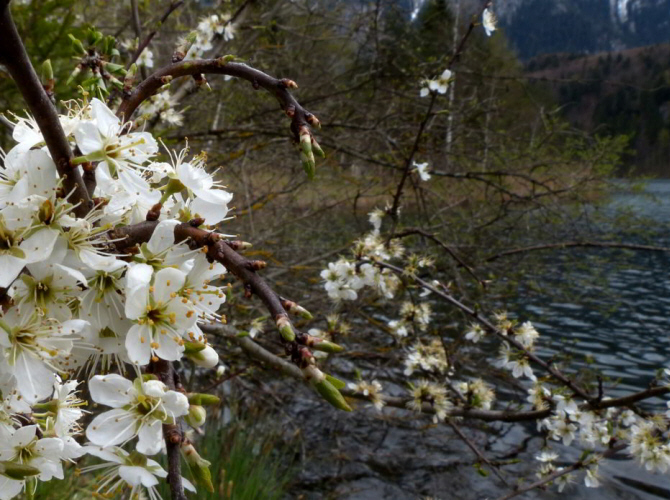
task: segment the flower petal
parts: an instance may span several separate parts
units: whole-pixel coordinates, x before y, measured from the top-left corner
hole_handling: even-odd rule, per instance
[[[144,468],[139,466],[120,466],[118,472],[119,476],[130,485],[134,487],[142,485],[148,488],[152,487],[158,484],[158,481],[156,477]]]
[[[148,423],[145,422],[138,434],[139,439],[136,447],[137,451],[145,455],[153,455],[161,451],[163,441],[162,422],[156,419]]]
[[[121,444],[133,438],[136,433],[137,420],[136,416],[123,409],[114,409],[96,416],[86,429],[86,437],[94,444],[99,445],[104,447]]]
[[[150,344],[152,340],[151,335],[151,329],[146,325],[133,325],[127,334],[125,342],[126,351],[131,362],[143,366],[148,364],[151,358],[151,348]]]
[[[120,120],[103,102],[96,98],[93,98],[91,102],[92,114],[93,117],[96,121],[99,132],[106,137],[112,137],[117,135],[120,129]]]
[[[94,376],[89,382],[89,389],[93,400],[97,403],[116,408],[120,408],[132,402],[134,394],[132,390],[133,386],[131,381],[117,374],[103,375],[105,376],[98,375]]]
[[[174,239],[174,228],[180,223],[176,220],[169,220],[161,221],[156,227],[146,247],[155,255],[160,253],[166,250],[175,244]]]
[[[156,273],[154,284],[154,290],[153,294],[155,301],[165,304],[172,300],[171,294],[179,291],[183,287],[186,280],[186,275],[177,269],[171,268],[164,268]]]

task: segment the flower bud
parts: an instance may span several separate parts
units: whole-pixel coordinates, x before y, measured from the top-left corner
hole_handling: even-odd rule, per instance
[[[196,483],[206,488],[210,492],[214,492],[214,488],[212,482],[210,469],[209,471],[210,462],[202,458],[197,452],[193,445],[187,442],[186,442],[181,445],[181,450]]]
[[[216,374],[217,378],[222,378],[226,371],[226,369],[225,365],[219,365],[216,371]]]
[[[211,346],[207,345],[202,349],[190,354],[187,354],[187,357],[197,365],[204,368],[212,368],[216,366],[219,362],[219,356],[217,352]]]
[[[205,424],[206,418],[206,412],[205,408],[199,405],[191,405],[189,408],[188,414],[183,418],[190,426],[195,428],[200,427]]]
[[[200,342],[184,341],[184,354],[188,356],[200,352],[206,348],[206,344]]]

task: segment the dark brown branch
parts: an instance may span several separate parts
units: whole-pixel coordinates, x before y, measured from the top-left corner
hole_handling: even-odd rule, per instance
[[[70,164],[72,153],[70,145],[60,124],[57,111],[43,87],[32,65],[12,18],[9,6],[5,4],[0,11],[0,63],[4,64],[15,81],[39,127],[48,149],[60,175],[63,179],[63,184],[67,193],[73,192],[69,200],[74,204],[82,202],[75,210],[76,214],[81,217],[86,215],[91,208],[91,200],[85,187],[78,168],[72,168]]]
[[[168,473],[167,480],[170,487],[171,495],[172,500],[187,500],[182,482],[181,467],[181,456],[180,452],[183,434],[179,420],[173,424],[163,424],[163,431],[166,444],[168,463]],[[155,374],[171,391],[176,389],[175,385],[174,368],[171,362],[160,359],[156,361],[152,361],[148,368],[149,372]]]
[[[274,78],[245,64],[230,62],[226,63],[224,58],[177,62],[158,70],[137,86],[128,97],[123,100],[117,111],[117,116],[126,121],[130,120],[134,112],[141,103],[153,95],[171,79],[180,77],[204,74],[215,74],[228,75],[250,81],[255,88],[263,88],[272,94],[278,101],[282,110],[292,119],[291,127],[294,141],[299,142],[299,128],[318,123],[313,114],[303,108],[288,90],[291,82],[287,80]]]
[[[570,241],[558,243],[537,245],[526,247],[507,250],[493,255],[486,258],[484,262],[490,262],[503,257],[519,254],[552,249],[559,249],[579,247],[588,248],[604,248],[623,249],[647,251],[658,252],[670,252],[670,248],[637,244],[601,242],[590,242]]]
[[[283,306],[279,297],[256,271],[259,266],[239,254],[225,241],[215,233],[200,229],[188,223],[183,223],[175,227],[174,234],[175,242],[187,241],[191,247],[198,247],[203,249],[210,260],[219,262],[242,282],[246,290],[259,297],[275,322],[282,318],[290,324],[287,313]],[[128,248],[149,240],[158,222],[154,221],[146,221],[135,225],[117,228],[111,232],[112,239],[117,240],[115,244],[122,251]],[[293,362],[302,369],[312,356],[308,349],[295,341],[287,341],[282,338],[285,348],[292,358]]]

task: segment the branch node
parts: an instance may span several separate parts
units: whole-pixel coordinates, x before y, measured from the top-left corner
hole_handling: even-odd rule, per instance
[[[245,266],[248,270],[253,271],[258,271],[263,269],[267,267],[267,262],[260,260],[250,260],[245,263]]]
[[[285,78],[280,80],[280,84],[285,88],[290,89],[296,89],[298,88],[298,84],[294,81],[290,79]]]

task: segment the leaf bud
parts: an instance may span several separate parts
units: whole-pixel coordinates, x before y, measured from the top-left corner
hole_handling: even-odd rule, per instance
[[[288,342],[292,342],[296,339],[296,335],[290,322],[287,316],[281,315],[276,319],[276,325],[280,333],[284,340]]]
[[[68,38],[69,37],[76,52],[77,52],[81,55],[86,55],[87,53],[81,41],[73,36],[72,34],[68,34]]]
[[[308,345],[314,350],[334,354],[344,351],[344,348],[338,344],[325,340],[313,337],[311,338],[314,339],[314,342]]]
[[[187,442],[184,442],[181,447],[183,455],[195,480],[196,484],[203,486],[210,492],[214,492],[214,489],[210,472],[209,467],[211,463],[201,457],[191,443]]]
[[[189,393],[188,396],[188,400],[190,405],[198,405],[203,406],[214,405],[220,403],[220,398],[214,395],[205,393]]]
[[[343,396],[331,382],[325,378],[321,381],[313,384],[318,393],[329,403],[336,408],[345,411],[352,411],[352,408],[347,403]]]
[[[316,154],[322,158],[326,157],[325,153],[316,140],[312,137],[311,139],[313,151],[317,153]]]
[[[50,59],[46,59],[42,64],[41,71],[42,69],[42,81],[44,84],[48,84],[48,82],[53,81],[54,77],[52,65]]]
[[[315,169],[316,165],[314,157],[312,153],[308,155],[301,151],[300,155],[302,166],[307,175],[310,180],[314,179],[315,173]]]
[[[220,66],[224,66],[228,63],[235,60],[237,56],[231,55],[224,55],[226,56],[219,57],[217,60],[217,64]]]
[[[104,66],[107,71],[114,74],[118,74],[124,76],[126,75],[126,71],[124,67],[124,66],[117,64],[109,62],[104,65]]]

